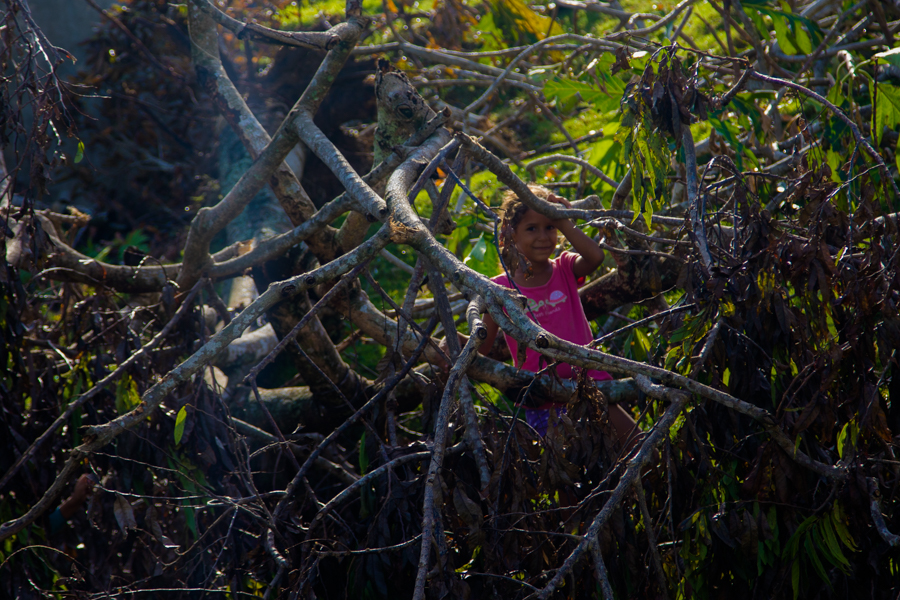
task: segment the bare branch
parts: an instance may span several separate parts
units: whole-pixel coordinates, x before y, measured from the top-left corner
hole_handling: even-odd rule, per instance
[[[425,581],[431,554],[432,537],[439,534],[435,529],[442,527],[440,510],[435,501],[438,473],[442,467],[445,454],[445,447],[448,440],[448,428],[451,404],[464,377],[467,368],[477,354],[477,347],[481,339],[478,335],[471,335],[450,372],[435,421],[434,447],[431,452],[432,456],[426,480],[423,504],[422,543],[414,591],[413,600],[423,600],[425,591]]]
[[[867,479],[870,501],[870,513],[876,530],[881,538],[889,545],[893,547],[900,547],[900,536],[889,531],[881,510],[881,494],[879,489],[877,480],[871,477]]]
[[[336,34],[329,32],[308,32],[282,31],[269,28],[250,22],[241,22],[229,16],[215,7],[210,0],[193,0],[220,25],[234,33],[239,40],[251,37],[266,43],[300,47],[313,50],[324,51],[330,50],[339,43],[341,38]]]

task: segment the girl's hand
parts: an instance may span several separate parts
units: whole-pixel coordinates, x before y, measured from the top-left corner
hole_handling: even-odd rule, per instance
[[[573,272],[576,277],[583,277],[592,274],[604,260],[604,252],[596,242],[575,226],[571,219],[565,218],[554,221],[553,223],[572,245],[574,251],[579,255],[573,264]],[[573,208],[569,201],[554,194],[548,195],[548,201],[561,205],[567,208]]]
[[[571,219],[561,218],[563,219],[556,219],[552,224],[564,234],[562,235],[566,235],[566,230],[574,226]],[[572,203],[565,199],[555,194],[550,194],[547,198],[547,202],[551,202],[554,204],[559,204],[567,208],[572,208]]]
[[[566,199],[557,195],[550,193],[546,201],[553,203],[561,204],[567,208],[572,208],[571,203]]]
[[[566,199],[551,193],[548,197],[546,201],[553,203],[562,205],[563,207],[571,209],[572,207],[571,203]],[[571,220],[567,218],[563,218],[552,221],[554,225],[558,229],[562,230],[565,225],[572,224]]]

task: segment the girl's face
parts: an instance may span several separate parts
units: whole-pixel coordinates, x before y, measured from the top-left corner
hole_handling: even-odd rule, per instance
[[[549,218],[529,208],[513,232],[513,240],[520,253],[524,255],[530,262],[540,264],[549,260],[555,252],[558,241],[558,230]]]

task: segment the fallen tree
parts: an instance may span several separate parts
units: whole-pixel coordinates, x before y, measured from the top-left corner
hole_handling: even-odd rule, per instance
[[[67,98],[53,71],[62,59],[29,19],[27,2],[10,1],[3,60],[42,67],[17,70],[6,121],[25,127],[24,106],[37,106],[26,145],[12,145],[17,161],[0,189],[3,224],[3,405],[9,450],[0,480],[7,593],[31,589],[90,594],[112,589],[281,594],[285,597],[602,596],[811,596],[870,582],[878,597],[896,595],[896,474],[898,299],[896,128],[895,51],[875,52],[893,42],[898,8],[864,1],[840,13],[821,1],[791,7],[682,2],[664,14],[633,13],[598,3],[563,2],[572,29],[513,2],[496,2],[493,34],[520,47],[475,49],[460,23],[486,23],[488,13],[454,1],[433,8],[434,22],[419,31],[409,10],[390,5],[375,20],[352,0],[339,23],[322,31],[290,31],[203,0],[191,0],[182,10],[134,5],[140,14],[106,13],[141,63],[195,87],[203,115],[219,114],[238,142],[219,141],[219,197],[212,193],[179,232],[179,262],[142,253],[117,265],[75,242],[92,220],[79,210],[63,215],[46,197],[51,132]],[[562,341],[529,320],[518,296],[487,278],[500,270],[495,195],[503,186],[548,217],[578,219],[611,255],[607,268],[580,292],[598,335],[588,348]],[[356,72],[351,57],[394,52],[405,69],[373,63],[372,165],[351,164],[333,123],[318,122],[343,74]],[[554,361],[610,371],[619,379],[593,386],[538,377],[475,351],[485,311],[512,337]],[[320,61],[287,108],[272,111],[248,105],[262,55],[249,43],[291,46]],[[93,471],[98,490],[85,517],[94,527],[63,534],[88,556],[89,569],[42,550],[43,522],[78,474]],[[531,430],[500,392],[527,384],[570,405],[544,439]],[[191,71],[180,71],[133,36],[145,13],[189,33]],[[605,414],[609,401],[632,408],[646,433],[629,455],[614,445]],[[511,144],[504,128],[523,127],[528,115],[541,115],[564,141],[530,153]],[[549,185],[573,183],[573,209],[534,197],[523,178],[529,174]],[[310,170],[328,170],[343,191],[327,197],[307,192]],[[418,90],[441,90],[448,82],[465,90],[466,107],[427,101]],[[414,42],[426,32],[469,47],[426,48]],[[449,357],[437,342],[459,326],[471,336],[462,349],[448,336]],[[603,129],[577,138],[568,129],[589,116]],[[718,50],[702,51],[691,38],[706,27]],[[610,32],[587,16],[585,10],[612,17]],[[245,73],[238,75],[235,48],[243,44]],[[223,301],[221,283],[234,279],[232,293]],[[381,350],[360,360],[364,343]],[[362,43],[375,30],[383,43]]]

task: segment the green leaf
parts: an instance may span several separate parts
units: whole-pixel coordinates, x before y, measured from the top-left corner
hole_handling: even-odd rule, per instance
[[[650,341],[648,337],[644,332],[639,329],[635,329],[635,336],[646,356],[651,350],[651,345]]]
[[[512,34],[516,42],[521,34],[536,41],[549,36],[559,35],[564,33],[563,29],[555,20],[537,13],[521,0],[495,0],[492,4],[494,11],[493,19],[496,24],[506,32]]]
[[[751,10],[745,2],[744,6],[744,11],[749,17],[754,24],[761,37],[765,39],[768,38],[769,33],[761,14],[758,10]]]
[[[877,84],[877,104],[875,118],[876,147],[880,145],[884,128],[893,129],[900,123],[900,87],[887,84]]]
[[[895,162],[898,169],[898,172],[900,172],[900,138],[898,138],[898,144],[896,149],[895,150]]]
[[[467,264],[472,260],[479,262],[483,262],[487,247],[487,243],[484,238],[484,234],[482,233],[477,240],[471,251],[469,253],[465,258],[463,262]]]
[[[365,432],[363,432],[360,439],[359,462],[360,469],[360,473],[363,474],[367,473],[370,462],[367,455],[366,444],[366,437]]]
[[[126,374],[119,381],[117,385],[115,404],[118,414],[122,415],[132,410],[140,404],[140,396],[137,390],[137,387],[131,376]]]
[[[799,53],[799,49],[794,43],[794,39],[789,30],[788,20],[781,15],[772,15],[773,23],[776,33],[776,38],[781,49],[786,55],[794,55]]]
[[[850,563],[844,555],[839,545],[834,531],[832,527],[831,519],[822,519],[820,522],[820,529],[828,550],[828,554],[824,554],[834,565],[846,573],[850,568]]]
[[[837,447],[838,453],[840,458],[843,459],[848,438],[848,430],[850,425],[849,421],[842,429],[837,439]]]
[[[806,554],[820,578],[826,584],[831,581],[818,555],[818,549],[821,545],[817,531],[817,529],[812,529],[812,537],[807,537],[804,541],[804,547]]]
[[[785,546],[783,557],[789,560],[796,558],[799,547],[800,540],[809,528],[813,525],[816,518],[814,514],[804,520],[790,538]]]
[[[849,532],[844,521],[844,517],[839,502],[835,502],[831,514],[831,519],[836,535],[843,545],[855,553],[859,550],[852,536]]]
[[[81,162],[83,158],[84,152],[84,143],[80,140],[79,140],[77,149],[76,154],[74,159],[74,163],[77,164]]]
[[[482,234],[478,239],[469,254],[464,260],[465,264],[477,272],[487,277],[492,277],[502,272],[498,254],[494,244],[490,241]]]
[[[767,7],[765,1],[746,0],[741,4],[748,15],[755,11],[771,17],[776,30],[776,36],[783,51],[787,54],[794,54],[798,52],[789,52],[783,41],[783,36],[793,48],[805,54],[811,53],[814,45],[818,45],[824,37],[816,22],[808,18],[792,13],[790,6],[782,0],[781,5],[784,10],[776,10]],[[763,37],[768,37],[768,31],[764,29],[760,32]],[[783,27],[784,35],[778,31]]]
[[[447,239],[445,246],[451,253],[456,254],[467,242],[469,235],[469,231],[468,227],[458,226]]]
[[[194,539],[199,539],[199,530],[196,519],[195,510],[190,504],[191,500],[185,499],[181,501],[183,505],[181,510],[185,521],[185,523],[192,534]]]
[[[826,156],[826,160],[831,170],[831,179],[836,183],[841,183],[842,179],[841,180],[840,170],[842,166],[842,156],[838,153],[831,149],[828,149]]]
[[[900,67],[900,47],[874,54],[872,58],[883,60],[891,65],[896,67]]]
[[[826,97],[827,100],[836,106],[840,107],[844,100],[843,92],[843,88],[842,83],[838,82],[831,86]]]
[[[183,437],[186,421],[187,413],[186,409],[187,405],[180,408],[177,414],[174,430],[174,440],[176,445],[180,444]]]
[[[544,93],[546,98],[551,99],[555,98],[559,104],[568,105],[576,101],[578,97],[586,103],[593,105],[602,103],[609,100],[610,94],[594,87],[587,83],[567,78],[562,78],[557,76],[549,81],[544,86]],[[616,97],[613,109],[618,106],[618,99]]]

